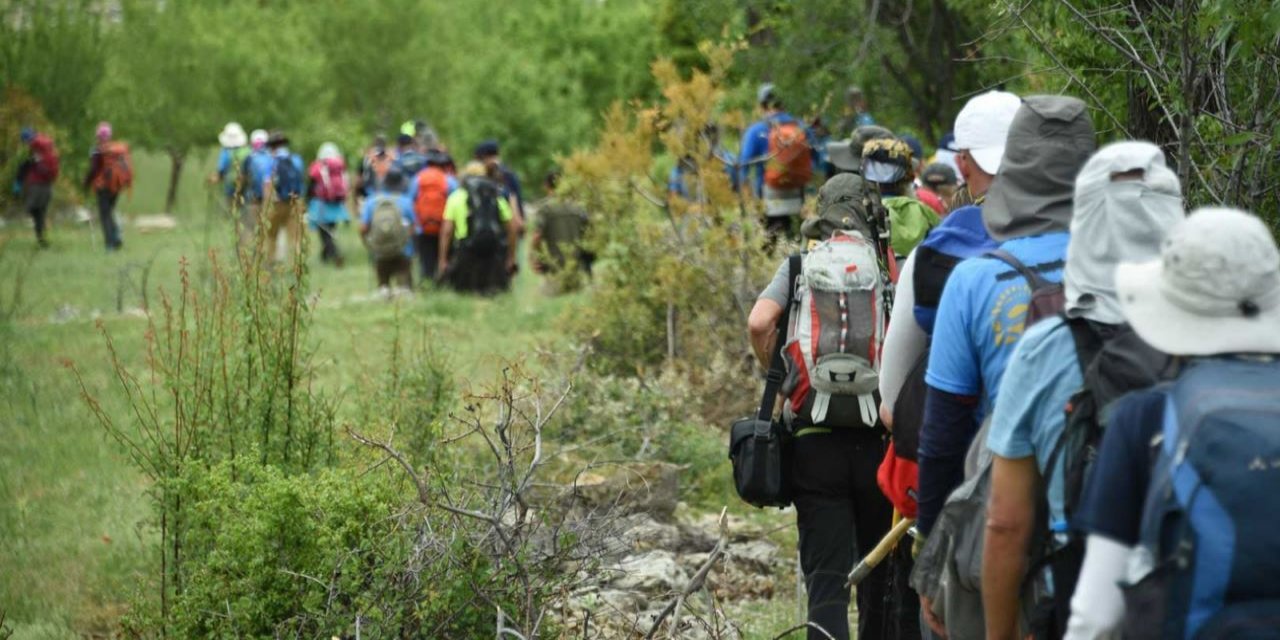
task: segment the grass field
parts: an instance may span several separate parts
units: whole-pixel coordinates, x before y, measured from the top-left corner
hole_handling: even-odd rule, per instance
[[[176,230],[141,234],[125,223],[125,250],[107,254],[96,227],[63,222],[52,230],[53,249],[38,252],[27,224],[9,224],[0,233],[0,301],[20,293],[2,349],[0,413],[0,606],[17,638],[62,638],[110,631],[150,561],[142,525],[149,516],[143,479],[92,417],[65,362],[72,360],[84,375],[89,391],[100,398],[111,415],[126,415],[128,408],[113,381],[104,341],[95,324],[99,319],[133,366],[140,366],[145,320],[135,310],[142,305],[144,269],[147,295],[154,306],[160,291],[177,291],[180,260],[186,260],[196,278],[207,271],[208,250],[227,251],[234,241],[230,224],[212,209],[199,181],[208,165],[189,165]],[[319,298],[311,334],[316,350],[320,381],[327,396],[360,393],[360,382],[380,367],[391,331],[426,332],[442,347],[463,381],[488,380],[501,362],[520,359],[535,348],[559,342],[553,320],[575,303],[573,298],[546,298],[531,275],[521,276],[513,293],[488,300],[434,291],[394,302],[370,299],[375,280],[352,226],[339,232],[349,263],[343,270],[320,266],[312,246],[312,284]],[[160,211],[167,169],[165,160],[139,157],[139,184],[132,201],[124,202],[124,218]]]
[[[201,181],[212,165],[212,157],[188,164],[176,212],[177,230],[141,233],[128,221],[140,215],[160,212],[168,174],[167,159],[145,155],[138,158],[138,188],[123,204],[125,249],[107,254],[96,225],[62,220],[52,229],[52,249],[38,251],[28,224],[16,217],[0,231],[0,311],[10,314],[0,321],[0,614],[18,639],[105,637],[113,631],[135,591],[152,588],[155,561],[146,481],[93,417],[67,364],[73,363],[109,415],[126,417],[131,409],[120,393],[98,325],[108,332],[131,369],[142,370],[146,317],[140,312],[145,296],[154,309],[162,292],[178,292],[183,261],[197,284],[208,277],[210,250],[228,257],[234,244],[234,232]],[[310,335],[316,355],[317,382],[326,396],[347,399],[362,392],[385,361],[392,333],[429,336],[448,359],[462,388],[492,382],[503,363],[527,359],[535,350],[565,348],[567,340],[557,328],[557,320],[582,302],[579,296],[552,298],[542,294],[539,281],[526,268],[512,293],[487,300],[433,290],[389,303],[373,297],[374,277],[353,227],[340,229],[339,241],[349,261],[343,270],[319,264],[317,242],[310,247],[311,286],[317,298]],[[764,631],[785,628],[794,615],[795,601],[784,593],[769,605],[728,603],[741,624]],[[730,507],[741,514],[783,525],[776,538],[789,549],[795,532],[778,513],[768,514],[734,504]]]

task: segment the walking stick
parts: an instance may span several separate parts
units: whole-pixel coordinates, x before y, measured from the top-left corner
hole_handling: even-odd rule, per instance
[[[888,532],[871,552],[858,563],[850,573],[847,580],[847,586],[855,586],[874,570],[884,558],[888,556],[900,540],[910,529],[915,523],[915,519],[903,518]]]

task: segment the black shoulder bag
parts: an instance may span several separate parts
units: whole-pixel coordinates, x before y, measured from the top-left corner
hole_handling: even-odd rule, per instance
[[[735,488],[744,501],[759,508],[770,507],[784,508],[791,504],[790,470],[791,454],[791,435],[785,425],[772,419],[776,399],[786,375],[782,351],[785,344],[795,286],[801,267],[800,255],[792,255],[789,260],[790,275],[788,301],[778,322],[777,337],[762,398],[756,416],[740,419],[731,425],[729,456],[732,463]]]

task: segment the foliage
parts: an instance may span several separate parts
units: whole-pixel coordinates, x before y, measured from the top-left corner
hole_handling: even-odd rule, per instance
[[[993,37],[1024,38],[1043,56],[1065,90],[1087,99],[1095,110],[1095,121],[1105,137],[1147,139],[1162,145],[1179,174],[1189,203],[1224,203],[1251,209],[1276,223],[1280,214],[1280,176],[1274,159],[1280,150],[1280,136],[1273,124],[1280,114],[1280,43],[1273,37],[1280,24],[1280,1],[1215,0],[1211,2],[1117,3],[1104,0],[1060,0],[1054,3],[1015,4],[1002,1],[1003,20],[993,26]]]
[[[412,344],[400,334],[400,322],[398,318],[383,372],[373,380],[372,387],[361,400],[362,410],[360,425],[388,425],[388,438],[399,442],[407,456],[419,467],[433,468],[440,460],[441,452],[438,443],[450,412],[456,405],[458,389],[454,378],[455,364],[438,346],[438,335],[424,331]]]
[[[709,71],[694,70],[686,80],[670,61],[659,61],[652,67],[663,98],[655,105],[617,105],[610,111],[596,149],[578,152],[567,161],[568,187],[597,217],[592,229],[600,260],[586,308],[568,321],[573,330],[594,345],[597,355],[589,363],[596,371],[619,375],[648,374],[664,364],[674,367],[679,361],[702,366],[720,356],[745,363],[747,354],[742,333],[757,286],[776,263],[765,251],[761,229],[740,195],[734,192],[703,131],[713,120],[741,122],[740,115],[722,113],[722,83],[733,56],[732,48],[707,48]],[[651,174],[655,148],[663,148],[670,157],[698,159],[701,168],[693,171],[695,200],[664,195],[665,182]]]

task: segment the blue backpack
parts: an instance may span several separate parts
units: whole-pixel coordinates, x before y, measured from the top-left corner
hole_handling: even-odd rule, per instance
[[[304,186],[304,180],[300,161],[295,162],[295,155],[276,157],[272,182],[275,189],[277,200],[283,202],[302,197]]]
[[[1144,510],[1140,545],[1130,569],[1141,579],[1126,589],[1125,638],[1231,638],[1254,639],[1280,637],[1280,428],[1280,363],[1218,359],[1198,362],[1167,388],[1168,400],[1151,485]]]
[[[251,201],[259,202],[264,199],[264,185],[267,179],[271,177],[274,171],[275,159],[270,154],[263,151],[256,151],[251,153],[244,159],[241,172],[246,182],[246,195]]]

